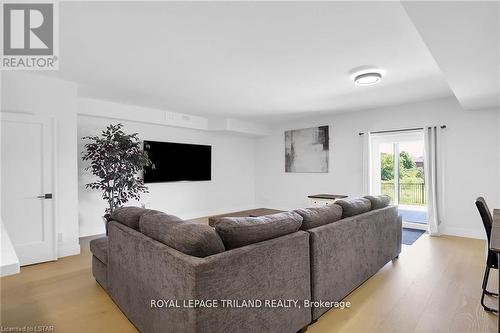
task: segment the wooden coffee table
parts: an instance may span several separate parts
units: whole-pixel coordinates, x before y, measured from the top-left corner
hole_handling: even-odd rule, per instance
[[[212,216],[211,215],[208,219],[208,223],[210,226],[214,226],[214,224],[217,220],[222,218],[225,217],[256,217],[273,214],[279,213],[284,211],[274,209],[264,208],[256,208],[258,209],[253,209],[249,210],[233,212],[229,213]]]

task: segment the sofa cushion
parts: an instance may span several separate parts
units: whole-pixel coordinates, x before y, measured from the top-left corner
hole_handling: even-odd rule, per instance
[[[337,221],[342,218],[342,207],[336,204],[326,205],[326,206],[306,208],[300,209],[295,210],[295,212],[302,216],[303,220],[300,230],[307,230]]]
[[[361,214],[367,212],[371,210],[371,203],[369,199],[363,198],[353,198],[351,199],[344,199],[338,200],[334,202],[342,207],[342,218],[344,218]]]
[[[372,196],[368,195],[363,197],[369,200],[370,200],[371,206],[371,210],[381,209],[382,208],[387,207],[390,203],[391,198],[389,196],[385,195]]]
[[[104,264],[107,264],[108,258],[108,237],[100,237],[102,238],[97,238],[90,241],[90,250],[93,255],[94,256]]]
[[[221,238],[226,248],[231,249],[266,240],[275,238],[298,231],[302,222],[302,217],[298,214],[294,212],[285,212],[257,217],[224,217],[216,221],[214,225],[215,229]]]
[[[140,230],[143,234],[160,242],[181,252],[192,256],[201,257],[205,257],[225,251],[224,245],[219,236],[213,228],[207,225],[184,221],[176,216],[164,214],[145,214],[140,219]]]
[[[139,230],[139,221],[140,217],[146,214],[164,214],[159,211],[142,208],[140,207],[128,206],[126,207],[120,207],[115,209],[111,215],[111,219],[116,221],[127,226],[136,230]]]

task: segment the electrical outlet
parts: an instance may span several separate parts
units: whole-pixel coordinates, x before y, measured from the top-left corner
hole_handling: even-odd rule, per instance
[[[63,238],[63,234],[62,233],[58,233],[58,242],[62,242]]]

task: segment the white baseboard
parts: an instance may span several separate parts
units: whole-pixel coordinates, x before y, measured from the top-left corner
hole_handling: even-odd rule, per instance
[[[4,277],[5,276],[16,274],[18,274],[20,271],[20,267],[19,263],[10,263],[12,264],[2,265],[0,268],[0,276]]]
[[[441,227],[440,231],[442,235],[446,235],[462,237],[480,239],[486,239],[486,235],[483,229],[481,228],[473,229],[463,228],[445,227]]]
[[[78,243],[59,243],[58,246],[58,258],[80,254],[80,244]]]

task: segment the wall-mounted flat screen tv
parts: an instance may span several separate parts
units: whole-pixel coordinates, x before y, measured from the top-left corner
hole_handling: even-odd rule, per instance
[[[211,180],[211,146],[205,145],[190,144],[166,142],[144,141],[144,148],[153,164],[153,167],[149,166],[144,168],[144,183],[150,183],[184,181],[206,181]]]

